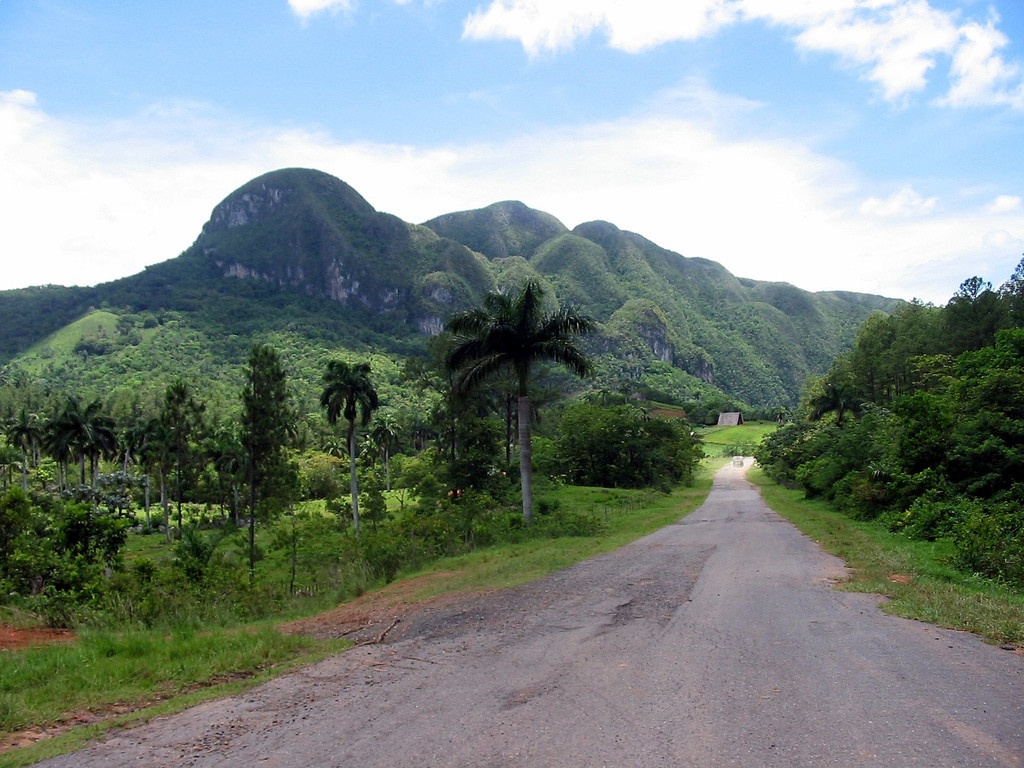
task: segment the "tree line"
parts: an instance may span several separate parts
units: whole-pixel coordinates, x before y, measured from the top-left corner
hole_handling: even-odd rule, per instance
[[[281,356],[271,345],[255,344],[245,365],[235,412],[211,412],[198,382],[177,380],[167,386],[154,411],[119,423],[106,413],[103,402],[65,394],[47,415],[23,405],[7,413],[0,445],[0,589],[7,600],[40,611],[55,623],[70,623],[89,609],[147,622],[161,621],[190,594],[256,613],[282,599],[257,577],[268,548],[286,552],[292,593],[300,571],[337,574],[357,570],[366,578],[391,578],[404,565],[509,538],[600,530],[597,517],[535,509],[533,467],[539,465],[546,482],[571,482],[622,487],[669,486],[690,480],[702,453],[687,424],[655,420],[634,404],[578,403],[543,428],[535,462],[531,424],[538,424],[538,408],[554,404],[566,394],[542,383],[551,363],[568,369],[581,393],[592,364],[576,343],[593,322],[570,308],[551,307],[538,283],[528,281],[518,292],[488,294],[481,307],[453,316],[426,358],[411,358],[403,366],[406,383],[420,393],[421,410],[402,419],[378,396],[369,362],[343,358],[325,360],[319,398],[320,426],[310,426],[308,403],[296,403]],[[165,562],[148,557],[123,558],[125,545],[132,531],[163,539],[172,556]]]
[[[851,352],[837,358],[827,376],[808,384],[797,418],[764,441],[756,457],[774,479],[804,489],[808,496],[823,496],[854,517],[880,520],[892,530],[923,539],[949,541],[952,562],[960,568],[1024,587],[1024,377],[1024,260],[999,288],[977,276],[965,280],[946,306],[939,308],[914,301],[889,315],[875,315],[861,327]]]

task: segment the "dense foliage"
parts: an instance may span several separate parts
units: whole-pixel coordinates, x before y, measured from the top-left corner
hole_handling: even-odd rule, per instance
[[[893,530],[926,539],[949,539],[954,545],[956,563],[965,569],[1024,586],[1024,315],[1024,260],[1011,278],[998,289],[976,276],[965,281],[944,309],[912,303],[887,316],[877,315],[863,325],[850,353],[837,359],[828,375],[808,387],[799,418],[766,439],[756,457],[773,478],[828,498],[852,516],[881,519]]]
[[[466,370],[450,356],[460,338],[441,336],[431,343],[429,355],[396,360],[376,354],[364,360],[339,354],[321,357],[315,384],[273,345],[256,344],[231,378],[234,391],[194,375],[186,348],[176,379],[131,372],[138,389],[132,397],[122,389],[82,397],[28,376],[9,376],[0,386],[0,593],[9,605],[41,615],[54,624],[89,622],[157,626],[230,621],[274,614],[295,601],[326,594],[346,596],[440,556],[525,537],[577,535],[601,531],[603,520],[589,512],[563,512],[546,502],[542,488],[563,481],[616,487],[669,489],[690,479],[701,454],[688,425],[656,419],[636,400],[632,406],[587,404],[593,424],[609,423],[628,444],[579,429],[575,407],[538,420],[536,411],[587,385],[553,363],[587,374],[588,360],[569,338],[589,323],[562,309],[547,313],[538,285],[523,291],[539,301],[522,317],[539,322],[504,329],[498,335],[529,358],[521,376],[504,377],[505,364],[492,365],[467,388],[459,385]],[[515,514],[523,498],[514,479],[523,464],[511,447],[532,421],[546,452],[538,466],[539,498],[535,516]],[[139,345],[163,323],[101,311],[89,316],[95,344],[119,345],[123,335],[137,335]],[[575,468],[585,450],[598,456],[586,476]],[[564,446],[568,461],[554,460],[550,446]]]
[[[561,419],[559,435],[554,444],[553,463],[563,474],[567,482],[580,485],[604,485],[628,488],[651,486],[669,487],[682,482],[690,483],[697,463],[703,454],[687,423],[683,421],[652,418],[643,408],[627,405],[605,407],[581,402],[568,407]]]

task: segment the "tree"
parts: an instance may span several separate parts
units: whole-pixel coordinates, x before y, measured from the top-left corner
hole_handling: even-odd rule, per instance
[[[385,474],[386,490],[391,491],[391,480],[390,461],[393,447],[398,437],[398,426],[397,421],[391,413],[386,413],[378,421],[371,436],[380,454]]]
[[[7,438],[21,451],[21,462],[22,490],[27,493],[27,473],[29,461],[37,464],[39,447],[44,434],[42,425],[37,414],[28,412],[26,408],[22,408],[17,417],[10,422],[7,427]]]
[[[849,413],[857,414],[860,410],[862,405],[862,399],[857,393],[854,387],[849,381],[836,377],[834,370],[829,379],[823,380],[821,391],[810,399],[809,404],[812,410],[810,417],[813,421],[821,420],[826,414],[833,412],[836,414],[836,425],[841,427],[845,416]]]
[[[117,440],[113,419],[101,413],[101,403],[97,399],[85,406],[76,396],[69,395],[63,407],[47,426],[48,443],[51,453],[64,468],[72,458],[77,458],[80,466],[80,484],[86,485],[86,461],[89,461],[93,479],[97,475],[99,459],[103,456],[111,456],[116,452]]]
[[[575,344],[573,337],[589,332],[594,324],[592,320],[570,308],[562,308],[552,312],[545,312],[543,288],[534,280],[528,280],[517,294],[488,292],[481,307],[458,313],[447,322],[446,329],[454,337],[445,364],[456,373],[459,390],[468,391],[474,389],[493,376],[508,372],[514,377],[518,402],[518,434],[523,517],[527,525],[532,521],[532,454],[528,387],[533,369],[538,363],[550,361],[561,365],[580,376],[590,374],[592,363]]]
[[[999,292],[1005,304],[1011,320],[1014,327],[1024,327],[1024,259],[1022,259],[1009,279],[1000,287]]]
[[[256,344],[253,348],[245,369],[245,382],[241,394],[243,403],[241,435],[246,454],[246,466],[249,482],[249,568],[250,582],[255,580],[255,523],[258,503],[269,496],[276,482],[282,479],[284,472],[284,450],[294,418],[288,405],[289,397],[286,374],[275,349],[267,345]]]
[[[174,458],[177,522],[179,531],[183,530],[182,507],[185,471],[189,468],[193,451],[191,442],[196,434],[201,428],[205,405],[195,399],[186,383],[180,379],[167,387],[161,412],[159,417]]]
[[[566,475],[569,482],[580,485],[633,488],[656,486],[667,489],[680,482],[690,483],[695,469],[703,455],[703,450],[685,422],[647,417],[644,412],[630,405],[602,406],[578,402],[569,406],[563,414],[556,443],[557,467]]]
[[[167,491],[167,476],[173,464],[173,447],[171,438],[168,430],[160,418],[153,418],[143,424],[144,435],[139,455],[144,471],[144,504],[147,526],[151,524],[149,491],[150,485],[150,474],[155,470],[158,475],[160,495],[160,504],[163,514],[164,531],[167,542],[171,542],[171,533]]]
[[[975,275],[962,282],[960,287],[948,303],[943,313],[949,353],[957,355],[964,351],[974,351],[993,344],[996,332],[1009,326],[1009,317],[1006,305],[992,289],[992,284]]]
[[[356,461],[355,423],[357,416],[363,426],[368,425],[372,417],[372,412],[379,407],[379,398],[369,378],[370,370],[369,363],[350,364],[339,360],[331,360],[328,364],[323,380],[324,388],[319,402],[325,410],[328,421],[333,427],[341,416],[348,422],[347,442],[350,473],[350,489],[354,532],[359,536],[359,506]]]
[[[223,510],[225,492],[230,494],[232,517],[236,525],[240,526],[239,499],[239,483],[245,468],[245,451],[234,429],[224,425],[219,425],[212,429],[205,442],[204,452],[213,469],[217,481],[219,502]]]

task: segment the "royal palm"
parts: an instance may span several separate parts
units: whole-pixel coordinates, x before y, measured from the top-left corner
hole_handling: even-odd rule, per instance
[[[379,405],[378,396],[369,378],[370,367],[368,363],[350,364],[344,361],[332,360],[328,364],[323,380],[324,388],[320,400],[321,406],[326,409],[327,420],[334,426],[341,416],[348,422],[347,445],[350,470],[350,488],[354,531],[359,534],[358,488],[356,470],[355,422],[358,416],[363,426],[369,424],[373,412]]]
[[[574,337],[587,333],[593,326],[593,320],[567,307],[547,312],[544,303],[544,291],[536,281],[529,279],[518,293],[487,293],[481,307],[456,314],[445,325],[453,337],[446,361],[447,366],[457,374],[456,383],[460,390],[467,391],[480,386],[484,381],[502,373],[512,374],[518,400],[518,434],[523,516],[527,523],[532,522],[532,456],[528,386],[535,364],[554,361],[581,377],[591,372],[591,362],[576,345]]]

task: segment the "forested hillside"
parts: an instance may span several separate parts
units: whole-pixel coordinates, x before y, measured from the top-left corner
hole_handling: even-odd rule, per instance
[[[1024,351],[1024,260],[1012,276],[997,289],[978,276],[965,280],[947,306],[940,308],[908,303],[889,315],[872,316],[860,329],[852,350],[836,359],[829,372],[811,385],[795,420],[768,438],[757,458],[775,480],[804,488],[808,496],[823,496],[854,517],[880,520],[891,529],[917,538],[950,542],[954,563],[963,569],[1024,587]]]
[[[337,349],[380,354],[396,360],[425,352],[427,339],[439,331],[448,315],[476,303],[487,290],[519,286],[529,277],[539,278],[555,302],[574,306],[596,319],[599,328],[585,343],[598,362],[594,388],[649,393],[711,413],[717,408],[793,406],[807,374],[823,374],[832,358],[848,346],[858,325],[875,310],[890,311],[900,303],[874,296],[839,293],[808,293],[790,285],[738,279],[714,262],[686,258],[605,222],[589,222],[570,231],[552,216],[511,201],[480,210],[450,214],[417,226],[377,211],[345,182],[316,171],[290,169],[270,173],[242,186],[217,206],[192,248],[135,276],[91,288],[45,287],[0,293],[0,356],[7,378],[45,388],[67,388],[102,398],[154,400],[168,381],[179,375],[199,376],[214,390],[233,391],[236,373],[252,343],[260,341],[280,346],[297,379],[313,387],[318,366],[304,364]],[[69,325],[100,309],[117,319],[80,328]]]

